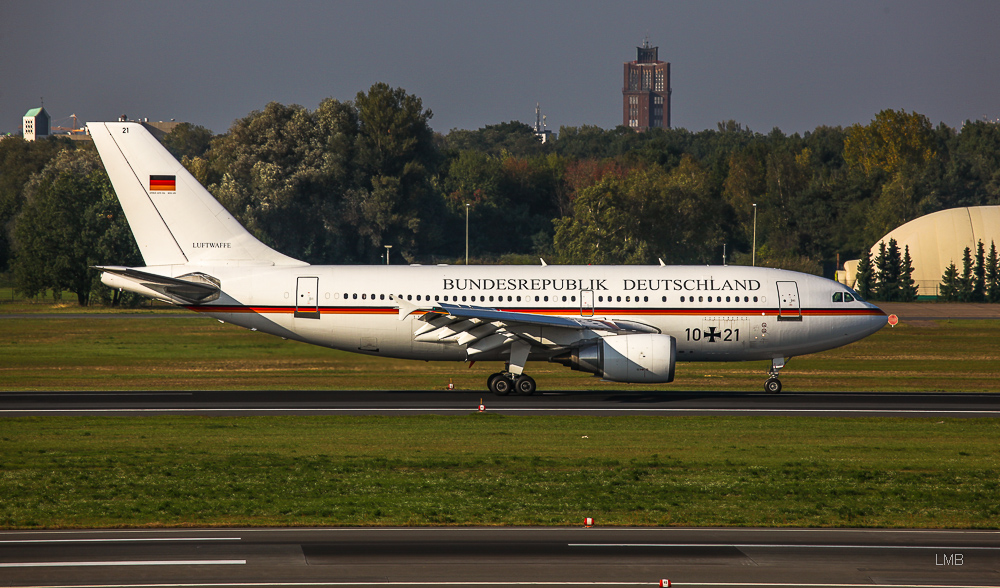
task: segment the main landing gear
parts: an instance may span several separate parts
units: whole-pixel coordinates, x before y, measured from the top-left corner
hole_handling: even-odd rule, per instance
[[[488,379],[488,386],[491,392],[499,396],[505,396],[513,392],[515,395],[531,395],[535,393],[536,389],[536,384],[532,377],[522,373],[520,376],[515,376],[511,373],[506,371],[492,374]]]
[[[764,387],[766,392],[770,394],[776,394],[780,393],[782,389],[782,385],[779,379],[779,372],[785,365],[785,358],[772,358],[772,366],[768,373],[769,373],[769,377],[765,383]]]
[[[492,374],[488,379],[488,386],[491,392],[499,396],[506,396],[512,392],[518,395],[528,396],[534,394],[536,390],[536,382],[530,377],[522,372],[531,346],[522,342],[517,342],[512,345],[510,357],[511,361],[506,365],[504,371]]]

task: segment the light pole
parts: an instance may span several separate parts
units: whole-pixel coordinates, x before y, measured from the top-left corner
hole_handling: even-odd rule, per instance
[[[470,203],[466,203],[466,220],[465,251],[465,264],[468,265],[469,259],[469,219]]]
[[[389,256],[392,245],[385,245],[386,253],[386,265],[389,265]]]
[[[756,231],[757,209],[757,204],[753,202],[753,241],[752,248],[753,246],[752,255],[752,266],[755,266],[756,240]]]

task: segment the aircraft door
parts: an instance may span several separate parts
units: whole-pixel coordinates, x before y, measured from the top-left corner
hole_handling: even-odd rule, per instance
[[[301,318],[320,319],[320,314],[318,304],[318,277],[297,277],[296,302],[294,317]]]
[[[778,292],[779,305],[777,321],[801,321],[802,317],[797,286],[797,283],[793,281],[778,281],[776,284]]]
[[[594,290],[580,290],[580,313],[582,317],[594,317]]]

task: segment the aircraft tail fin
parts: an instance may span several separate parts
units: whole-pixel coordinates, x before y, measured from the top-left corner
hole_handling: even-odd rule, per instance
[[[269,248],[251,235],[156,139],[140,122],[100,122],[87,125],[121,204],[146,265],[308,265]]]

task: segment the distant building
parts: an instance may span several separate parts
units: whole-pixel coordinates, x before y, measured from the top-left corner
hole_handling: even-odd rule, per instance
[[[43,107],[39,107],[30,110],[24,115],[22,124],[23,138],[28,141],[34,141],[39,138],[43,138],[49,136],[50,132],[50,117]]]
[[[183,123],[172,121],[150,121],[146,118],[141,121],[144,127],[146,127],[155,138],[162,141],[164,137],[175,129],[179,125]]]
[[[658,47],[650,47],[647,39],[641,47],[637,47],[637,60],[624,63],[623,104],[623,124],[637,131],[642,131],[652,128],[669,128],[671,123],[670,100],[670,63],[658,60]]]
[[[963,268],[964,249],[968,247],[974,256],[980,241],[988,253],[992,243],[1000,244],[1000,206],[978,206],[973,207],[949,209],[932,213],[906,223],[887,234],[868,250],[873,262],[879,252],[881,242],[887,245],[890,239],[895,239],[902,253],[908,246],[914,270],[912,276],[918,289],[918,297],[936,297],[944,272],[949,264],[954,263],[960,273]],[[844,263],[845,270],[837,274],[841,282],[851,287],[856,285],[859,260],[851,260]]]

